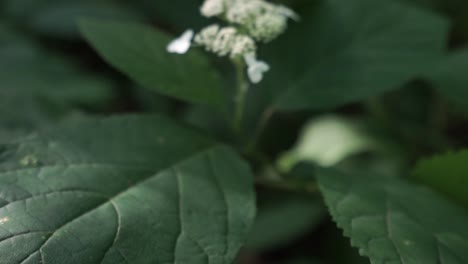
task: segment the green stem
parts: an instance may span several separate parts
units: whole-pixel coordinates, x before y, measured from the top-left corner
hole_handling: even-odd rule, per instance
[[[250,141],[248,145],[247,146],[247,152],[251,152],[255,151],[256,148],[259,140],[265,129],[271,118],[274,114],[275,113],[275,109],[271,107],[270,107],[266,109],[265,110],[261,116],[258,124]]]
[[[240,59],[234,59],[233,62],[235,66],[236,70],[237,82],[237,88],[236,95],[234,101],[235,106],[235,110],[233,122],[233,128],[236,133],[240,134],[242,129],[243,118],[245,105],[245,101],[247,93],[249,88],[249,84],[246,78],[245,71],[245,66],[244,62]]]

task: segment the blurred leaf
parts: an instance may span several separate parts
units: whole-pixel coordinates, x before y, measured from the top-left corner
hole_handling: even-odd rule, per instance
[[[59,56],[53,55],[38,47],[32,42],[9,30],[5,27],[0,32],[0,130],[4,129],[27,132],[37,127],[48,123],[57,118],[75,110],[80,106],[92,107],[101,106],[113,98],[113,83],[106,79],[100,78],[86,72],[69,61]]]
[[[272,44],[266,60],[271,63],[272,71],[266,77],[261,89],[267,90],[264,96],[268,97],[271,105],[282,110],[318,109],[334,107],[379,95],[389,90],[397,88],[422,73],[442,56],[446,43],[448,23],[441,18],[413,7],[404,5],[396,1],[376,0],[323,0],[302,14],[303,20],[298,24],[292,24],[286,35]]]
[[[170,40],[170,37],[148,26],[130,23],[125,23],[89,19],[81,21],[81,26],[83,33],[88,40],[109,63],[132,78],[143,86],[166,95],[190,102],[220,107],[222,100],[220,79],[217,73],[210,65],[206,58],[195,51],[191,51],[186,55],[171,54],[166,51],[166,47]]]
[[[416,5],[431,9],[437,10],[437,9],[441,4],[441,2],[446,1],[452,1],[450,0],[399,0],[397,1],[405,2]]]
[[[320,200],[306,195],[282,194],[275,191],[275,195],[270,197],[269,199],[261,204],[258,210],[258,214],[247,243],[247,247],[258,250],[266,250],[281,246],[284,246],[305,234],[320,223],[324,216],[325,211]]]
[[[304,258],[300,258],[302,259],[296,259],[285,262],[283,263],[286,264],[318,264],[323,263],[316,260]]]
[[[92,119],[41,133],[17,144],[10,144],[0,152],[0,219],[1,224],[0,235],[0,263],[84,263],[88,264],[111,263],[232,263],[244,241],[255,214],[255,202],[252,178],[249,168],[230,148],[218,145],[198,134],[163,117],[130,116],[99,120]]]
[[[435,88],[451,102],[455,104],[458,109],[462,110],[466,113],[468,113],[468,60],[468,48],[455,52],[446,57],[442,60],[435,64],[434,63],[433,69],[426,74],[426,78],[433,84]]]
[[[77,24],[77,19],[84,17],[95,18],[106,18],[132,20],[142,20],[141,14],[139,14],[128,5],[123,5],[117,1],[95,0],[81,0],[79,1],[69,0],[7,0],[3,3],[6,14],[14,19],[18,22],[35,31],[52,37],[69,38],[79,38],[79,32]]]
[[[435,156],[420,160],[412,172],[412,178],[429,186],[467,207],[468,207],[468,150],[458,151]]]
[[[361,255],[368,256],[372,263],[414,264],[421,263],[462,264],[468,262],[468,229],[466,224],[468,220],[468,213],[462,208],[452,204],[445,199],[428,188],[410,184],[398,179],[355,175],[324,169],[319,172],[317,177],[327,205],[334,219],[340,228],[344,229],[344,234],[351,238],[352,244],[360,249]]]
[[[367,107],[374,117],[382,126],[382,130],[385,130],[389,137],[399,140],[404,144],[407,152],[415,157],[420,156],[419,151],[429,152],[433,149],[439,148],[443,143],[443,139],[437,130],[440,128],[439,124],[440,98],[436,96],[425,81],[418,80],[409,83],[400,89],[390,93],[382,99],[371,100]]]
[[[358,250],[351,245],[349,239],[343,235],[343,231],[337,227],[335,223],[331,221],[320,231],[322,232],[317,251],[320,258],[324,264],[370,264],[370,260],[366,257],[360,256]]]
[[[147,15],[147,16],[155,19],[159,22],[163,22],[174,29],[182,31],[188,28],[198,29],[210,22],[201,15],[199,10],[203,0],[177,0],[165,1],[143,0],[135,0],[137,1],[132,1],[134,5],[139,6]]]
[[[223,112],[219,111],[214,111],[208,107],[197,105],[189,106],[184,113],[183,117],[183,121],[201,130],[205,131],[215,138],[224,142],[231,142],[237,144],[236,137],[233,133],[231,125],[226,121],[226,117]]]

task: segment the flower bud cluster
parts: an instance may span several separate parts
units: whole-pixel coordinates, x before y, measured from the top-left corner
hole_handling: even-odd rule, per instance
[[[236,28],[232,27],[227,27],[221,28],[215,24],[214,25],[208,26],[195,36],[194,42],[199,45],[203,46],[207,51],[212,52],[220,56],[225,56],[229,54],[231,58],[242,56],[248,53],[256,52],[256,45],[254,40],[250,37],[246,35],[240,34]]]
[[[212,17],[216,16],[224,18],[228,22],[239,26],[246,30],[248,34],[257,41],[265,42],[269,42],[277,37],[285,31],[287,27],[287,23],[289,18],[298,20],[298,16],[290,9],[280,5],[273,4],[264,0],[205,0],[205,1],[201,8],[201,13],[206,17]]]

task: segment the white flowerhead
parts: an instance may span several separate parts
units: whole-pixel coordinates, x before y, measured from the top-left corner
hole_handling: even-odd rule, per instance
[[[248,67],[247,71],[248,73],[249,78],[252,83],[256,84],[262,81],[264,73],[270,70],[270,66],[266,63],[262,61],[256,60],[256,56],[253,52],[248,54],[244,55],[244,59]]]
[[[225,12],[225,5],[224,0],[206,0],[203,4],[200,9],[201,14],[206,17],[211,17],[218,16]]]
[[[171,53],[184,54],[190,49],[192,39],[194,35],[194,31],[192,30],[187,30],[178,38],[169,43],[167,47],[167,51]]]
[[[266,63],[256,59],[257,46],[257,42],[269,42],[276,38],[286,30],[288,21],[290,19],[298,21],[300,18],[294,11],[284,6],[272,3],[265,0],[205,0],[199,10],[204,17],[218,17],[229,25],[224,27],[214,24],[207,27],[194,36],[193,30],[188,30],[180,37],[171,42],[167,48],[168,52],[182,54],[186,53],[192,45],[192,37],[195,44],[204,48],[206,51],[211,52],[219,56],[229,56],[233,59],[243,58],[246,63],[248,76],[252,83],[259,83],[263,78],[263,74],[269,70],[270,66]]]

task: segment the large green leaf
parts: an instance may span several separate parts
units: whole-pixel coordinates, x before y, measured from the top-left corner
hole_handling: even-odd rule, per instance
[[[350,237],[353,245],[359,248],[362,255],[370,257],[371,263],[378,264],[390,263],[395,264],[463,264],[468,262],[468,213],[462,208],[454,205],[428,188],[410,184],[398,179],[344,174],[339,172],[327,170],[321,170],[318,174],[319,184],[331,213],[338,226],[343,229],[346,236]]]
[[[184,55],[171,54],[166,51],[166,47],[170,40],[170,37],[148,26],[136,24],[87,19],[80,23],[82,31],[87,39],[108,62],[144,86],[166,95],[190,102],[219,106],[222,101],[220,80],[218,74],[210,65],[205,57],[193,50]]]
[[[375,96],[396,88],[423,72],[441,56],[445,47],[448,28],[446,21],[434,15],[396,1],[380,0],[323,0],[319,1],[311,1],[312,7],[307,7],[301,15],[303,19],[299,24],[292,23],[286,35],[273,43],[265,55],[267,61],[271,63],[272,69],[261,88],[266,95],[270,106],[284,110],[315,109],[329,108]]]
[[[61,264],[66,263],[86,264],[111,263],[232,263],[254,218],[255,210],[252,178],[249,169],[231,149],[219,146],[189,130],[161,117],[122,117],[102,120],[89,120],[31,137],[20,143],[1,147],[0,161],[0,264],[23,263]]]
[[[467,207],[468,207],[468,150],[452,153],[448,153],[421,160],[416,166],[412,173],[412,177],[417,180],[428,185]]]

